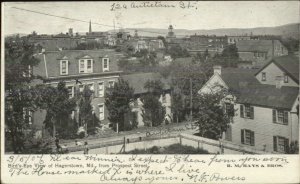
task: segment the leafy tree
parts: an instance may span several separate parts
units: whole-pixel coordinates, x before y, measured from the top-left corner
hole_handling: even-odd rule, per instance
[[[157,39],[163,40],[162,41],[165,47],[167,47],[167,43],[165,39],[166,38],[162,36],[158,36]]]
[[[176,121],[178,123],[184,119],[184,110],[185,112],[183,98],[182,94],[178,93],[180,92],[175,92],[173,91],[171,95],[171,99],[172,103],[171,102],[171,107],[173,114],[174,118]]]
[[[286,38],[282,38],[280,39],[283,45],[286,46],[287,49],[289,54],[299,51],[299,39],[296,39],[292,37],[288,37]]]
[[[38,102],[41,108],[46,110],[45,127],[51,134],[52,132],[53,137],[56,136],[56,133],[61,134],[69,123],[74,123],[74,121],[70,119],[70,114],[75,110],[76,104],[76,100],[73,98],[69,99],[68,89],[66,88],[65,83],[61,81],[62,82],[59,82],[56,88],[51,86],[46,86],[45,88],[39,89],[42,95]]]
[[[168,47],[167,53],[170,54],[173,59],[184,57],[189,57],[190,55],[187,50],[182,48],[182,47],[178,45],[175,45],[171,46],[169,49]]]
[[[180,101],[178,101],[172,105],[174,110],[179,112],[178,117],[179,115],[179,119],[181,119],[180,117],[190,114],[192,105],[191,102],[191,98],[193,101],[193,97],[197,96],[199,90],[209,78],[212,74],[212,68],[211,63],[207,62],[203,63],[193,63],[185,64],[187,63],[181,64],[175,64],[172,69],[171,75],[172,81],[171,86],[172,84],[173,91],[176,91],[176,93],[173,93],[172,97],[178,100],[180,99]],[[181,95],[181,97],[177,97],[180,95]],[[181,110],[180,112],[177,110]]]
[[[199,134],[200,136],[218,140],[227,129],[231,121],[231,119],[234,114],[233,112],[225,112],[224,108],[225,102],[229,103],[233,103],[233,100],[230,98],[228,98],[228,92],[224,89],[220,87],[220,90],[212,93],[206,94],[201,94],[196,97],[194,103],[194,119],[196,123],[199,128]]]
[[[109,114],[109,118],[110,122],[112,122],[114,130],[116,130],[117,124],[119,125],[119,130],[124,130],[125,126],[124,127],[125,120],[124,115],[125,117],[125,114],[130,112],[130,102],[132,102],[134,98],[134,88],[130,87],[128,82],[122,79],[119,79],[115,84],[113,87],[107,89],[105,93],[105,104]]]
[[[237,67],[237,65],[239,61],[239,57],[238,50],[235,44],[234,44],[226,47],[221,54],[216,54],[212,59],[211,57],[210,62],[216,64],[220,65],[224,67]]]
[[[93,94],[93,92],[86,86],[85,86],[83,91],[77,96],[77,103],[79,110],[79,123],[80,125],[85,127],[86,133],[95,133],[95,129],[99,124],[100,123],[98,117],[97,119],[95,115],[93,112],[93,108],[91,104],[91,98]]]
[[[159,80],[156,80],[152,81],[147,81],[145,84],[144,88],[149,92],[141,97],[141,101],[143,102],[143,112],[142,116],[146,126],[158,126],[163,122],[165,114],[165,110],[160,101],[159,102],[160,97],[163,93],[163,83]]]
[[[14,152],[17,153],[24,152],[25,147],[24,145],[27,137],[26,132],[30,127],[28,121],[31,116],[24,113],[27,111],[33,111],[37,108],[33,100],[32,89],[28,87],[32,80],[36,78],[33,74],[30,69],[39,63],[39,60],[32,55],[35,53],[36,48],[32,45],[27,42],[22,40],[14,41],[10,41],[5,43],[5,127],[6,145],[10,144]],[[5,148],[8,149],[7,145]]]

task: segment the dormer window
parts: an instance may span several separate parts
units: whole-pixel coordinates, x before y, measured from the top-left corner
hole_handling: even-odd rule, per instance
[[[68,75],[68,60],[61,60],[60,63],[60,75]]]
[[[102,66],[103,72],[109,71],[109,58],[103,58],[102,61]]]
[[[93,60],[91,59],[80,59],[79,62],[79,73],[92,73],[93,71]]]

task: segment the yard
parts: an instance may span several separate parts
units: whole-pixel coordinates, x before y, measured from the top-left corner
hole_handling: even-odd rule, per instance
[[[198,149],[191,146],[187,146],[178,144],[174,144],[166,147],[159,147],[155,146],[149,149],[145,150],[137,149],[127,152],[123,153],[126,154],[209,154],[208,150]]]

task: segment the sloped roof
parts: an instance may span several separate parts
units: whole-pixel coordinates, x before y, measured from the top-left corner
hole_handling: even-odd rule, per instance
[[[272,42],[274,41],[275,43],[280,41],[276,40],[245,40],[241,40],[236,43],[236,48],[237,46],[238,51],[243,52],[253,52],[257,51],[264,52],[268,52],[271,48],[272,50]]]
[[[254,77],[254,75],[257,70],[255,69],[251,69],[233,68],[222,68],[221,75],[222,80],[224,81],[231,90],[235,90],[237,91],[241,88],[252,86],[255,87],[258,85],[260,85],[259,81]]]
[[[271,85],[265,85],[261,84],[261,85],[251,88],[244,88],[240,89],[239,94],[235,95],[237,96],[237,102],[240,103],[247,104],[247,103],[255,105],[269,107],[274,108],[278,108],[291,109],[299,93],[299,88],[295,87],[290,87],[284,86],[279,89],[275,87],[277,86]]]
[[[128,81],[130,86],[134,88],[134,93],[136,94],[140,94],[147,93],[147,91],[144,87],[145,83],[150,80],[162,80],[160,81],[164,84],[163,89],[166,90],[170,89],[170,83],[169,79],[166,79],[162,77],[159,73],[135,73],[133,74],[123,75],[122,78],[127,81]]]
[[[259,70],[257,71],[255,75],[256,75],[259,73],[268,66],[269,66],[269,64],[273,63],[276,65],[298,83],[299,83],[299,57],[294,55],[288,55],[284,56],[276,57],[274,58]]]
[[[299,57],[298,57],[291,55],[287,55],[289,56],[285,56],[274,58],[273,60],[275,64],[276,64],[294,79],[299,83]]]
[[[248,104],[266,107],[277,108],[291,109],[299,93],[299,88],[295,87],[288,87],[284,86],[279,89],[274,85],[261,84],[255,77],[257,70],[251,69],[229,68],[222,68],[221,75],[222,80],[224,81],[229,88],[230,92],[237,97],[237,103]]]
[[[102,49],[100,50],[65,50],[54,52],[46,52],[43,54],[36,55],[36,57],[42,61],[39,65],[35,67],[36,69],[35,68],[36,73],[42,76],[45,76],[45,73],[41,73],[40,71],[46,71],[47,68],[47,73],[49,77],[62,77],[59,72],[60,68],[60,60],[65,59],[69,60],[69,72],[68,76],[77,75],[79,75],[78,66],[78,60],[85,57],[94,59],[94,64],[93,62],[94,68],[93,74],[100,73],[105,73],[103,72],[102,71],[102,57],[108,57],[112,58],[110,61],[110,70],[111,72],[115,72],[119,70],[115,57],[119,57],[120,53],[118,53],[111,49]],[[84,74],[79,74],[82,75],[86,75]],[[108,73],[110,72],[105,72]]]

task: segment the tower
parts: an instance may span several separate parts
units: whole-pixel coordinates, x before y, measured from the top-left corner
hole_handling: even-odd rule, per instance
[[[176,37],[175,36],[174,32],[173,31],[173,27],[174,26],[170,25],[169,24],[167,37],[172,38]]]
[[[89,33],[91,33],[92,32],[91,21],[90,19],[89,28]]]

